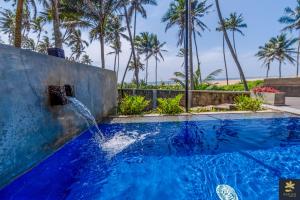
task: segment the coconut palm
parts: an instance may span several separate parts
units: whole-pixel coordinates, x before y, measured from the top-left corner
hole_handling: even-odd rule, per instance
[[[84,64],[91,65],[92,63],[93,62],[87,54],[84,54],[81,59],[81,63]]]
[[[272,43],[269,42],[264,45],[265,46],[260,46],[259,49],[258,53],[256,55],[259,59],[263,61],[263,65],[265,65],[267,70],[266,71],[266,78],[270,77],[269,76],[269,73],[272,62],[275,60],[275,54],[273,53],[275,49],[275,48]]]
[[[285,8],[285,15],[279,19],[279,22],[283,24],[286,24],[286,27],[284,27],[283,31],[289,30],[290,31],[294,31],[294,30],[299,32],[300,30],[300,0],[297,0],[297,4],[295,8],[293,9],[289,7]],[[300,34],[299,36],[297,52],[297,67],[296,76],[299,76],[299,66],[300,48]]]
[[[147,13],[145,8],[143,7],[146,5],[157,5],[156,0],[131,0],[130,3],[130,5],[128,9],[128,13],[131,19],[134,18],[134,25],[133,36],[135,39],[136,33],[136,28],[137,18],[137,14],[140,13],[140,15],[144,18],[148,17],[147,16]]]
[[[74,60],[77,61],[79,60],[81,55],[84,53],[85,53],[85,48],[88,47],[89,43],[86,41],[82,39],[82,35],[80,30],[74,30],[70,35],[68,38],[68,45],[71,49],[72,53],[70,57],[71,57],[75,56]]]
[[[107,36],[106,41],[111,44],[110,46],[113,51],[108,53],[109,54],[114,54],[114,71],[117,72],[117,76],[118,76],[119,66],[120,55],[121,51],[121,47],[122,43],[121,42],[121,38],[126,38],[124,39],[128,40],[128,38],[124,33],[126,29],[122,24],[121,17],[117,16],[115,16],[112,18],[111,25],[107,28],[109,29],[108,32]]]
[[[6,9],[2,11],[0,11],[0,31],[4,34],[8,36],[8,40],[9,44],[13,44],[14,39],[15,25],[15,13],[10,10]]]
[[[207,1],[192,0],[189,4],[190,9],[189,30],[190,28],[189,41],[189,47],[190,45],[189,52],[190,56],[189,57],[189,64],[190,78],[193,82],[193,46],[193,42],[192,33],[194,36],[194,42],[196,47],[196,51],[198,51],[196,40],[196,33],[200,34],[200,31],[203,31],[208,28],[202,20],[202,19],[208,12],[212,5],[207,5]],[[169,5],[169,9],[163,17],[161,22],[166,22],[166,31],[175,26],[179,26],[178,36],[178,40],[177,45],[179,46],[183,44],[185,28],[185,0],[175,0]],[[198,52],[196,52],[198,63],[198,67],[200,67],[200,63],[198,55]],[[193,85],[191,81],[191,90]]]
[[[226,26],[224,22],[224,18],[222,17],[221,8],[220,10],[219,0],[215,0],[215,2],[219,19],[220,23],[221,21],[221,26],[226,42],[228,47],[235,62],[239,71],[241,80],[244,86],[244,88],[247,92],[249,90],[243,70],[239,62],[233,47],[232,46],[231,42],[228,36],[227,31],[225,28]]]
[[[142,70],[143,72],[144,68],[144,65],[141,61],[141,59],[139,55],[137,55],[137,60],[136,64],[133,60],[130,62],[128,70],[130,71],[134,71],[134,73],[137,71],[138,73]],[[134,75],[134,79],[139,78],[135,76],[135,73]],[[138,81],[134,80],[137,82],[140,82]]]
[[[149,53],[148,58],[154,57],[155,59],[156,66],[155,67],[155,79],[156,87],[158,84],[158,80],[157,82],[158,73],[157,75],[158,69],[158,63],[160,60],[164,60],[163,53],[168,51],[164,49],[163,48],[166,43],[166,42],[161,43],[158,39],[157,35],[154,35],[153,38],[153,45],[150,54]]]
[[[38,45],[39,44],[42,33],[48,34],[46,33],[48,32],[44,30],[44,27],[46,23],[46,21],[43,17],[39,16],[40,17],[37,17],[31,20],[31,29],[33,33],[37,34],[37,40],[36,45]]]
[[[153,48],[154,44],[154,40],[155,34],[154,34],[147,32],[143,32],[139,34],[141,35],[136,36],[135,39],[135,43],[138,53],[142,55],[143,54],[145,55],[146,65],[146,73],[145,82],[147,85],[148,81],[148,75],[149,59],[148,55],[149,56]]]
[[[228,69],[227,67],[226,52],[225,42],[225,38],[224,33],[222,39],[223,54],[224,66],[225,70],[226,80],[227,85],[229,85]],[[216,28],[216,31],[222,32],[221,22],[219,22],[219,27]],[[228,30],[228,21],[225,19],[224,21],[225,29]]]
[[[36,51],[37,49],[37,52],[45,54],[47,54],[47,52],[48,48],[52,48],[53,46],[53,44],[51,44],[49,37],[45,36],[44,35],[42,39],[37,46]]]
[[[292,64],[294,64],[295,60],[293,56],[296,52],[295,48],[293,46],[297,41],[299,39],[287,39],[286,35],[284,34],[282,34],[278,36],[270,39],[270,47],[274,49],[271,50],[272,55],[279,63],[279,78],[283,77],[282,76],[282,63],[286,63],[284,62],[287,61]]]
[[[241,29],[246,28],[247,28],[247,24],[245,22],[244,24],[244,19],[242,15],[243,14],[239,14],[239,15],[235,12],[230,14],[229,18],[225,19],[226,22],[225,25],[227,29],[228,30],[232,32],[232,38],[234,50],[236,55],[237,55],[236,45],[235,36],[235,32],[239,33],[244,36],[244,34]]]

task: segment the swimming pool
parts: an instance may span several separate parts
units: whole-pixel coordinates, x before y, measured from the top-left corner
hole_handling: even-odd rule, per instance
[[[240,199],[278,199],[279,178],[300,178],[300,118],[289,114],[265,113],[256,114],[232,115],[228,114],[195,116],[170,118],[147,118],[132,120],[128,123],[117,121],[99,126],[107,139],[101,146],[97,137],[88,131],[66,145],[50,157],[28,172],[0,191],[0,199],[133,199],[218,199],[216,192],[216,187],[221,184],[227,184],[234,188]]]

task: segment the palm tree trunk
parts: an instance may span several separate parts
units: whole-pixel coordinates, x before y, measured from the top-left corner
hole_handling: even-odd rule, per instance
[[[133,56],[132,52],[131,52],[127,65],[125,69],[121,83],[121,89],[123,89],[123,87],[126,75],[130,64],[131,58],[132,60],[132,54]]]
[[[156,63],[155,74],[155,78],[156,86],[158,86],[158,74],[157,73],[158,63],[157,54],[155,57]]]
[[[196,53],[197,62],[199,71],[200,71],[200,77],[199,75],[200,83],[201,85],[202,83],[202,75],[200,65],[200,61],[198,53],[198,47],[196,39],[196,35],[195,30],[193,30],[194,42]]]
[[[193,90],[194,90],[194,79],[193,74],[194,76],[193,69],[193,41],[192,37],[193,31],[192,33],[193,29],[192,25],[191,7],[191,0],[187,0],[189,1],[189,8],[188,6],[189,12],[189,20],[188,18],[189,22],[189,63],[190,67],[189,65],[190,75],[190,89]]]
[[[270,64],[269,62],[267,65],[267,71],[266,78],[269,78]]]
[[[134,32],[133,37],[135,40],[136,33],[136,29],[137,17],[137,13],[135,8],[134,13]]]
[[[223,33],[223,54],[224,64],[225,68],[226,78],[227,85],[229,85],[228,71],[227,66],[226,56],[225,47],[225,37]]]
[[[149,65],[148,53],[146,53],[146,86],[148,82],[148,63]]]
[[[59,9],[59,0],[53,0],[53,6],[52,4],[53,8],[52,6],[53,12],[53,25],[54,35],[55,43],[55,47],[58,48],[62,49],[62,35],[60,31],[60,26]]]
[[[15,24],[14,46],[18,48],[21,48],[22,40],[22,20],[23,14],[24,0],[18,0],[17,5],[16,13]]]
[[[117,53],[115,53],[114,62],[114,72],[116,72],[116,67],[117,57]]]
[[[280,59],[279,64],[279,78],[283,77],[282,76],[282,61]]]
[[[133,38],[131,32],[129,20],[127,9],[125,5],[123,5],[124,12],[126,21],[127,31],[128,29],[129,38],[132,50],[132,54],[135,67],[135,75],[137,88],[139,88],[139,79],[138,75],[139,71],[138,72],[137,62],[135,50]]]
[[[233,41],[234,51],[237,57],[237,53],[235,39],[235,33],[233,30],[232,33]]]
[[[241,80],[243,82],[244,88],[246,91],[250,91],[249,90],[243,70],[240,64],[232,46],[230,41],[226,30],[225,29],[224,21],[222,16],[218,0],[215,0],[216,5],[219,18],[220,21],[222,26],[222,30],[224,34],[225,39],[227,43],[227,47],[228,46],[234,60],[236,64],[240,74]]]
[[[101,66],[104,70],[105,68],[105,58],[104,53],[105,55],[104,44],[104,38],[102,34],[102,30],[100,30],[99,38],[100,42],[101,57]]]
[[[300,51],[300,39],[299,37],[297,52],[297,70],[296,75],[298,78],[299,74],[299,65]]]
[[[118,51],[117,57],[118,55],[117,62],[117,79],[119,74],[120,60],[120,55]]]

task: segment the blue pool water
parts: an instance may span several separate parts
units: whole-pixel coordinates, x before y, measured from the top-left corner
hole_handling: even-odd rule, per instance
[[[190,117],[184,120],[170,122],[157,120],[153,122],[133,123],[120,123],[106,124],[99,126],[108,140],[101,146],[98,139],[91,133],[87,131],[31,170],[0,191],[0,199],[47,199],[51,200],[62,199],[83,200],[92,199],[162,199],[166,200],[187,199],[218,199],[216,192],[216,187],[221,184],[226,184],[235,189],[239,199],[252,200],[278,199],[278,178],[300,178],[300,118],[288,115],[265,116],[261,114],[248,116],[222,115],[199,117]]]

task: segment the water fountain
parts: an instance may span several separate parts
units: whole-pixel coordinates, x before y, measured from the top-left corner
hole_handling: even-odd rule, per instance
[[[74,89],[73,87],[69,85],[61,86],[56,86],[50,85],[52,86],[48,86],[48,90],[50,103],[51,106],[53,106],[71,104],[71,109],[80,117],[84,120],[89,128],[89,130],[96,134],[97,138],[98,136],[101,141],[105,138],[104,137],[97,124],[96,120],[87,107],[81,102],[77,99],[75,98]]]

